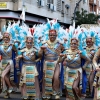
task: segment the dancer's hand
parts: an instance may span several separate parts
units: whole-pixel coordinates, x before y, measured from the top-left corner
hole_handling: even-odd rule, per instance
[[[31,52],[31,56],[34,56],[34,52]]]
[[[24,57],[21,55],[18,56],[14,59],[18,60]]]
[[[66,66],[67,64],[66,60],[65,62],[64,60],[63,65]]]
[[[19,68],[19,63],[16,63],[16,66],[14,67]]]
[[[95,72],[95,70],[91,70],[91,72]]]
[[[78,52],[79,54],[82,53],[79,49]]]
[[[60,57],[63,57],[64,55],[65,54],[60,54]]]
[[[96,71],[100,71],[100,68],[96,68]]]
[[[41,49],[44,50],[46,49],[46,46],[41,46]]]

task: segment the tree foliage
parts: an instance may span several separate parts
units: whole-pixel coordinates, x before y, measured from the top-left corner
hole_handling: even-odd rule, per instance
[[[75,19],[76,27],[77,25],[86,24],[97,24],[98,20],[100,17],[99,15],[96,15],[92,13],[87,13],[87,11],[82,8],[81,11],[80,13],[80,11],[76,11]],[[74,19],[72,16],[72,21]]]

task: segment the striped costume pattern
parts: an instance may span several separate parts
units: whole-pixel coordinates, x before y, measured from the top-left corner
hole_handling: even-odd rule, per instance
[[[55,64],[54,62],[47,62],[46,64],[47,68],[46,72],[45,75],[46,73],[45,78],[45,94],[52,94],[53,93],[52,84],[52,80],[54,72]]]
[[[68,81],[66,85],[66,86],[68,93],[69,97],[72,98],[74,99],[72,100],[76,99],[74,97],[72,86],[74,81],[76,77],[77,71],[76,70],[72,70],[71,72],[71,69],[68,73]]]
[[[35,76],[34,72],[35,74],[34,70],[35,68],[34,67],[36,66],[26,66],[26,84],[27,92],[27,96],[36,96],[35,85],[34,84],[35,80]]]

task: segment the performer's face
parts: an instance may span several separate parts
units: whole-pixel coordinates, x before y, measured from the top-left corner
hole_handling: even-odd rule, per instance
[[[49,33],[49,38],[51,42],[54,42],[56,40],[57,34],[57,33],[53,31]]]
[[[75,39],[71,41],[71,48],[72,50],[76,50],[78,48],[78,44],[77,39],[76,41]]]
[[[88,47],[94,46],[93,45],[93,43],[92,38],[87,38],[86,43]]]
[[[10,41],[10,37],[9,33],[4,33],[3,40],[5,43],[9,43]]]
[[[28,49],[32,48],[33,42],[32,38],[28,38],[26,42],[26,46]]]
[[[5,43],[9,43],[10,41],[11,40],[7,37],[4,37],[3,39]]]

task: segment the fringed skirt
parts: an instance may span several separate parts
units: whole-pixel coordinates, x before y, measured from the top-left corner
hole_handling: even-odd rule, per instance
[[[54,76],[54,71],[56,67],[57,61],[52,62],[46,61],[44,62],[44,66],[45,80],[45,93],[46,95],[50,95],[53,94],[52,84],[53,74]]]
[[[26,90],[27,96],[36,96],[35,85],[35,76],[39,75],[38,74],[36,67],[36,65],[32,65],[30,64],[28,65],[24,65],[22,66],[22,70],[20,82],[21,87],[25,82],[26,86]]]

